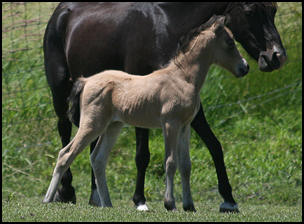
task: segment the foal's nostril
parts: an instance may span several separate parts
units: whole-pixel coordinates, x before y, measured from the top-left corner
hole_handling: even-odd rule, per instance
[[[249,65],[245,59],[242,59],[242,63],[239,65],[237,77],[242,77],[246,75],[249,71]]]

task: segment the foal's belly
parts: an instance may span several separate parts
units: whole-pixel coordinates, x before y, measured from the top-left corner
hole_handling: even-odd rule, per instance
[[[138,127],[145,128],[161,128],[161,123],[160,116],[155,116],[152,111],[142,111],[139,113],[126,113],[117,112],[113,117],[113,121],[117,121],[122,122],[126,124]]]

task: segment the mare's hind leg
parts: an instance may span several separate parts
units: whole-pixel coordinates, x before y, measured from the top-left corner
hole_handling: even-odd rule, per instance
[[[65,70],[63,66],[61,66],[57,63],[53,62],[46,66],[46,71],[47,75],[53,77],[48,77],[49,82],[52,94],[54,108],[57,116],[58,116],[58,122],[57,126],[60,137],[62,143],[62,147],[65,147],[69,143],[71,135],[72,125],[68,118],[67,113],[68,109],[67,98],[71,90],[72,84],[68,81],[68,77],[67,70]],[[69,167],[68,169],[64,174],[61,181],[61,188],[59,188],[54,198],[54,201],[65,202],[69,202],[76,203],[76,198],[75,191],[71,184],[72,182],[72,174]]]
[[[108,126],[106,132],[105,130],[104,135],[99,137],[98,141],[94,150],[91,155],[91,164],[95,175],[95,179],[100,199],[101,206],[104,207],[112,207],[112,204],[110,198],[106,181],[106,176],[105,171],[108,158],[110,152],[115,143],[123,124],[119,122],[114,122]]]
[[[230,185],[225,166],[223,154],[221,145],[209,126],[205,117],[203,109],[201,104],[199,111],[192,122],[191,125],[205,143],[211,155],[215,165],[218,181],[218,185],[219,191],[221,195],[224,199],[224,203],[221,204],[220,208],[220,212],[239,212],[238,207],[232,195],[232,189]]]
[[[58,117],[58,129],[60,136],[62,144],[63,149],[70,141],[72,125],[67,116],[68,105],[67,102],[67,98],[69,95],[72,87],[72,83],[69,80],[70,75],[68,69],[65,56],[64,51],[62,44],[62,39],[54,27],[56,26],[57,22],[55,18],[50,21],[47,27],[44,38],[44,43],[43,47],[46,77],[52,93],[53,103],[56,114]],[[69,168],[63,176],[61,182],[62,186],[57,192],[54,199],[55,201],[68,202],[76,203],[76,198],[75,191],[71,184],[72,180],[72,174]]]
[[[183,209],[186,211],[196,211],[194,206],[192,197],[191,192],[190,184],[191,164],[189,150],[190,130],[190,125],[188,125],[182,129],[178,144],[178,163],[179,171],[181,175],[182,186],[183,192]]]
[[[62,86],[60,89],[52,87],[53,97],[53,99],[55,111],[58,117],[58,129],[62,144],[63,148],[64,147],[69,143],[71,135],[72,125],[67,116],[68,105],[65,99],[67,99],[67,93],[63,92],[63,88]],[[58,189],[54,198],[54,201],[61,202],[71,202],[75,204],[76,202],[76,196],[75,191],[72,185],[72,173],[69,167],[65,173],[64,173],[62,178],[61,181],[61,187]],[[65,85],[66,90],[67,89],[69,85]]]

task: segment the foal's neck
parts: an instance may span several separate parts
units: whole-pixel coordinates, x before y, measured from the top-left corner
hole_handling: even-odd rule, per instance
[[[212,47],[211,48],[213,38],[213,34],[212,36],[206,38],[201,34],[194,38],[190,43],[188,49],[186,53],[181,53],[173,59],[169,63],[168,67],[174,75],[176,77],[180,78],[184,80],[188,83],[194,86],[195,95],[199,93],[204,81],[210,66],[214,61]]]

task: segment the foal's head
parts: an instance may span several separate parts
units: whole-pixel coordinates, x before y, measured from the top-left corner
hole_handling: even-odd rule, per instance
[[[232,33],[224,24],[226,18],[222,16],[218,16],[213,24],[209,29],[215,35],[212,41],[212,47],[214,60],[213,63],[217,64],[226,69],[232,73],[237,77],[242,77],[247,74],[249,70],[249,66],[246,60],[242,57],[235,44]]]
[[[241,56],[235,44],[232,33],[225,25],[225,16],[220,16],[214,15],[205,23],[189,32],[188,34],[181,38],[178,51],[188,55],[188,57],[197,57],[194,55],[200,55],[201,60],[206,60],[206,54],[209,56],[207,60],[211,63],[217,64],[226,69],[232,73],[237,77],[241,77],[247,74],[249,70],[249,66],[245,59]]]

